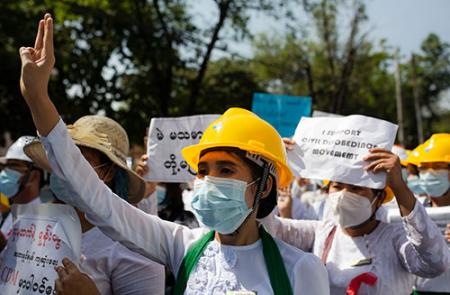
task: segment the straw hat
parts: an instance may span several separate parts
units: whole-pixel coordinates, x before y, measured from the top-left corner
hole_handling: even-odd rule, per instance
[[[96,115],[91,116],[84,116],[79,119],[72,125],[67,125],[68,132],[76,145],[94,149],[104,154],[115,164],[128,173],[128,201],[131,203],[137,203],[143,198],[145,191],[145,181],[133,171],[129,169],[126,163],[126,159],[129,149],[129,141],[126,131],[115,121],[109,118]],[[36,165],[48,171],[52,171],[44,149],[40,141],[33,141],[24,148],[25,153],[33,160]]]

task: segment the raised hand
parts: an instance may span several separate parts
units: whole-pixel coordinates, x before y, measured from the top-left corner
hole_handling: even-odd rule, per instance
[[[50,14],[45,14],[44,19],[40,20],[34,47],[21,47],[19,51],[22,63],[20,83],[20,87],[22,94],[25,98],[27,100],[48,95],[47,91],[50,75],[54,65],[55,61],[53,43],[53,20]]]
[[[20,88],[23,95],[30,110],[36,127],[41,135],[47,136],[54,127],[59,122],[59,114],[49,97],[48,92],[48,86],[50,75],[54,65],[55,61],[53,43],[53,20],[50,14],[45,14],[44,19],[39,21],[38,30],[34,47],[21,47],[19,50],[22,64],[20,82]]]
[[[370,153],[363,158],[364,160],[369,162],[365,169],[374,173],[377,173],[382,171],[387,173],[387,184],[393,191],[401,212],[402,216],[407,216],[414,208],[416,199],[405,183],[402,177],[400,160],[398,156],[387,150],[380,148],[370,149]]]
[[[280,216],[284,218],[288,218],[292,219],[292,196],[290,187],[285,187],[287,188],[279,189],[278,192],[277,205],[279,213]]]

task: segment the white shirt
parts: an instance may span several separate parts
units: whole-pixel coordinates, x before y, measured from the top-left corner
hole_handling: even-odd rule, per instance
[[[5,219],[1,227],[1,231],[3,235],[4,235],[6,239],[9,238],[9,234],[11,230],[13,227],[13,216],[12,212],[9,212],[9,213]],[[42,204],[42,202],[39,196],[32,200],[28,203],[26,204],[30,204],[37,205]]]
[[[112,240],[102,233],[98,228],[95,227],[82,234],[82,243],[81,248],[84,258],[80,265],[80,270],[88,274],[93,280],[102,295],[110,295],[114,294],[127,295],[135,295],[164,294],[165,275],[164,266],[148,259],[137,253],[131,251],[119,243]]]
[[[350,237],[338,226],[329,253],[326,266],[329,274],[331,294],[344,294],[351,280],[361,273],[368,272],[373,273],[379,278],[374,286],[362,285],[357,295],[382,295],[386,294],[409,295],[414,284],[415,275],[431,277],[439,275],[450,267],[450,254],[443,238],[435,224],[431,221],[422,205],[417,201],[414,210],[407,216],[402,218],[403,223],[391,224],[381,222],[374,231],[367,235],[359,237]],[[269,216],[261,222],[266,226],[269,233],[303,250],[309,250],[320,257],[324,251],[324,244],[332,229],[335,225],[330,221],[299,221]],[[359,266],[353,266],[355,262],[366,258],[372,258],[372,264]]]
[[[450,270],[448,270],[448,271],[435,278],[426,278],[418,277],[416,280],[415,288],[419,291],[436,292],[443,292],[450,293]],[[426,204],[424,203],[428,201],[426,197],[418,197],[418,199],[421,204]],[[450,252],[450,247],[449,250]]]
[[[171,271],[176,275],[186,253],[193,243],[200,239],[207,231],[201,228],[192,230],[184,226],[166,221],[154,216],[147,214],[129,204],[113,193],[99,178],[88,162],[84,159],[68,134],[64,124],[61,119],[51,132],[42,140],[53,171],[56,175],[69,183],[70,197],[65,202],[77,207],[85,213],[90,222],[97,226],[106,234],[114,240],[119,241],[131,249],[153,260],[168,266]],[[272,293],[260,243],[258,240],[255,244],[244,246],[231,246],[219,245],[215,242],[210,243],[208,248],[217,246],[218,251],[206,251],[202,254],[201,261],[192,272],[185,294],[225,294],[224,289],[229,291],[246,290],[257,291],[258,295],[268,294]],[[328,278],[325,268],[319,259],[315,256],[289,246],[280,241],[276,241],[285,265],[293,290],[295,294],[329,294]],[[232,267],[221,257],[227,257],[231,249],[236,255],[236,264]],[[205,274],[209,279],[198,288],[200,279],[204,280]],[[205,264],[209,266],[204,269]]]

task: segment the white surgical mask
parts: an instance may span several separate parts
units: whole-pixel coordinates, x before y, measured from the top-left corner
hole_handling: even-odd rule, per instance
[[[329,208],[330,217],[338,224],[345,228],[356,226],[361,224],[368,220],[372,215],[372,204],[377,200],[376,197],[372,203],[365,197],[346,191],[340,191],[338,192],[330,193],[327,200]]]

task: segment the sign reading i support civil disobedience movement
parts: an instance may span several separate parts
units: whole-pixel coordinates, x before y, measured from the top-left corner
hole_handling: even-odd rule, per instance
[[[214,121],[220,116],[218,115],[199,115],[173,118],[153,118],[150,123],[147,148],[149,172],[145,177],[146,180],[158,182],[186,182],[195,179],[195,173],[184,160],[181,155],[181,149],[187,146],[198,143],[203,135],[203,131]]]
[[[24,295],[41,294],[56,294],[54,289],[55,281],[58,277],[54,267],[62,264],[62,259],[66,257],[75,262],[79,263],[81,242],[81,226],[77,215],[74,209],[68,205],[54,204],[28,205],[14,205],[12,210],[15,221],[12,230],[7,234],[8,242],[0,258],[0,294],[20,294]]]
[[[292,169],[298,172],[301,177],[306,178],[329,180],[378,189],[385,188],[386,174],[381,172],[376,174],[368,172],[363,169],[367,164],[362,158],[369,153],[369,149],[378,147],[391,150],[398,128],[395,124],[382,120],[360,115],[352,115],[339,118],[330,117],[302,118],[297,128],[293,139],[297,144],[292,152],[288,153],[289,161]]]

